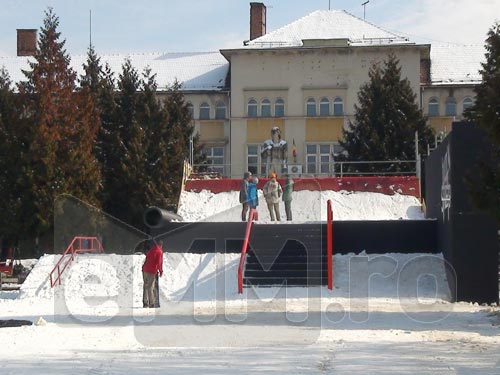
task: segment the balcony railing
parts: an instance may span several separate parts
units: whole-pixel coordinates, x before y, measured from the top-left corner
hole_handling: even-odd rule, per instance
[[[418,175],[417,160],[393,160],[391,161],[332,161],[329,163],[302,164],[294,163],[294,166],[302,166],[300,173],[294,173],[290,172],[290,175],[297,177],[317,177],[315,178],[330,177],[361,176],[411,176]],[[193,164],[190,179],[217,178],[230,178],[230,164],[213,165],[203,164]],[[262,170],[261,166],[257,166],[257,170]],[[253,173],[259,176],[259,173]]]

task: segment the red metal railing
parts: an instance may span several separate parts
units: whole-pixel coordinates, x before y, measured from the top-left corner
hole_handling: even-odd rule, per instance
[[[5,261],[0,262],[0,272],[7,274],[8,276],[12,276],[13,272],[14,262],[13,249],[9,247],[8,251],[7,256]]]
[[[247,223],[245,236],[242,248],[240,260],[238,270],[238,293],[241,294],[243,293],[243,275],[247,252],[249,240],[250,235],[253,221],[257,214],[256,210],[252,207],[250,210],[248,221]]]
[[[62,274],[69,264],[74,258],[76,254],[81,253],[99,253],[104,252],[104,250],[101,243],[97,237],[86,237],[78,236],[75,237],[62,255],[60,259],[50,273],[50,279],[51,287],[55,286],[58,281],[61,285],[61,278]]]
[[[333,289],[333,220],[332,203],[330,199],[327,202],[327,255],[328,283],[328,287],[330,290]]]

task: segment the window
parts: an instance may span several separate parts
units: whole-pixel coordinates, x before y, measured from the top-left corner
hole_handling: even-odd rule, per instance
[[[284,100],[280,98],[276,100],[275,105],[275,117],[284,117]]]
[[[334,99],[333,104],[333,115],[336,116],[342,116],[344,115],[343,104],[343,100],[340,98],[338,97]]]
[[[199,119],[202,120],[209,120],[210,118],[210,105],[207,103],[205,102],[200,105],[200,112]]]
[[[224,176],[224,147],[220,146],[216,146],[214,147],[205,147],[202,152],[206,156],[210,171],[217,172]]]
[[[446,101],[445,111],[445,115],[448,116],[456,116],[456,102],[455,98],[451,97],[448,97]]]
[[[194,118],[194,107],[192,103],[188,102],[186,106],[187,109],[189,114],[190,114],[192,121]]]
[[[264,99],[261,103],[261,116],[264,117],[271,117],[271,103],[268,99]]]
[[[257,104],[256,100],[252,99],[251,98],[248,102],[247,109],[248,117],[257,117]]]
[[[330,103],[328,98],[322,98],[320,102],[320,107],[319,105],[320,112],[320,116],[329,116],[330,114]]]
[[[335,143],[326,143],[322,144],[306,144],[306,174],[323,175],[335,175],[335,155],[342,153],[342,147]]]
[[[312,117],[316,116],[316,103],[315,99],[311,98],[310,97],[307,101],[306,108],[306,116],[311,117]]]
[[[306,161],[307,163],[306,168],[306,172],[309,174],[316,174],[317,154],[317,145],[306,145]]]
[[[463,112],[464,112],[473,106],[473,99],[469,97],[467,97],[463,99]]]
[[[266,165],[261,162],[261,145],[256,145],[248,144],[247,147],[247,170],[253,174],[258,175],[267,176]]]
[[[439,103],[437,99],[436,98],[432,98],[429,100],[428,109],[428,115],[431,116],[439,116]]]
[[[216,103],[216,109],[215,118],[218,119],[226,119],[226,106],[224,102],[219,101],[219,102]]]

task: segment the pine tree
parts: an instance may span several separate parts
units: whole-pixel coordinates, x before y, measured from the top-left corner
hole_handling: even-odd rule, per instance
[[[115,112],[107,130],[109,134],[105,163],[106,183],[106,189],[109,194],[104,204],[105,211],[128,223],[138,227],[142,227],[142,214],[145,208],[142,192],[147,182],[145,170],[145,157],[146,153],[145,144],[145,132],[140,121],[138,114],[140,103],[140,97],[139,90],[141,86],[139,75],[129,60],[126,60],[118,80],[118,91],[115,97]]]
[[[201,154],[201,148],[198,141],[198,137],[193,136],[194,130],[190,113],[181,90],[181,84],[176,80],[168,90],[167,96],[164,105],[164,109],[167,113],[168,118],[166,151],[169,156],[169,170],[170,172],[166,181],[166,186],[168,189],[171,208],[174,208],[177,204],[181,188],[184,161],[188,159],[189,155],[190,140],[192,139],[193,145],[193,152],[196,158]]]
[[[165,181],[169,173],[169,156],[166,151],[168,115],[163,109],[157,95],[157,90],[156,75],[152,74],[151,69],[146,68],[143,74],[143,79],[141,97],[141,106],[139,112],[140,121],[145,130],[145,140],[144,145],[146,152],[146,158],[145,171],[147,179],[143,190],[144,194],[145,206],[151,206],[166,207],[168,192]]]
[[[418,131],[419,141],[419,153],[424,153],[426,145],[431,142],[433,135],[432,129],[426,124],[426,120],[416,102],[416,95],[411,88],[410,81],[401,78],[401,70],[398,59],[392,53],[385,62],[383,68],[376,64],[372,66],[369,72],[369,82],[361,86],[358,96],[359,105],[355,104],[355,119],[343,133],[344,140],[339,143],[347,152],[347,160],[354,161],[380,161],[415,160],[415,132]],[[378,166],[372,165],[369,170],[386,170],[386,165]],[[409,165],[395,166],[396,170],[407,170],[413,167]]]
[[[486,60],[482,65],[480,72],[482,76],[482,83],[475,88],[476,96],[476,100],[474,106],[467,113],[467,118],[486,131],[488,137],[491,141],[492,147],[491,163],[482,163],[479,168],[481,183],[475,185],[480,187],[473,191],[473,197],[479,208],[488,210],[496,219],[500,227],[500,23],[497,23],[489,30],[485,45],[486,51]]]
[[[23,235],[24,221],[20,215],[21,202],[23,198],[24,182],[22,173],[26,156],[26,145],[28,141],[27,137],[29,134],[23,131],[19,115],[17,111],[18,100],[12,88],[12,84],[9,75],[3,67],[0,71],[0,198],[0,236],[7,245],[10,246],[16,243],[19,237]]]
[[[102,66],[100,59],[91,45],[87,53],[87,60],[83,67],[85,72],[80,78],[80,84],[82,88],[88,88],[90,94],[95,105],[95,111],[94,115],[99,123],[99,129],[94,147],[94,154],[98,161],[102,172],[102,185],[99,196],[100,203],[108,202],[112,193],[108,186],[112,165],[108,156],[112,154],[112,147],[115,140],[114,136],[117,111],[117,107],[115,99],[115,82],[113,74],[109,65]]]
[[[33,136],[29,151],[30,165],[25,172],[31,186],[32,206],[29,211],[33,211],[32,226],[37,235],[49,233],[52,227],[54,200],[58,194],[68,193],[93,204],[97,203],[96,197],[100,184],[100,177],[98,165],[93,155],[94,143],[98,127],[89,114],[93,112],[93,104],[87,90],[76,91],[76,74],[70,67],[70,59],[64,48],[65,40],[60,41],[59,20],[50,7],[45,13],[44,24],[41,28],[37,51],[34,57],[34,61],[29,63],[30,70],[24,71],[27,81],[19,83],[19,92],[25,103],[25,115],[32,128]]]

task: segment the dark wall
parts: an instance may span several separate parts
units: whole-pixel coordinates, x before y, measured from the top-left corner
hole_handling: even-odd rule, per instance
[[[437,219],[438,237],[438,246],[455,271],[448,274],[450,288],[455,289],[456,300],[489,303],[498,302],[498,257],[497,228],[494,219],[475,209],[469,193],[470,186],[478,185],[477,162],[491,158],[488,141],[483,132],[472,124],[455,122],[452,127],[452,131],[438,148],[425,161],[425,189],[426,217]]]
[[[388,221],[337,221],[333,223],[333,233],[334,253],[340,254],[365,252],[381,254],[388,253],[438,253],[437,239],[436,220],[390,220]],[[152,235],[165,239],[165,245],[168,252],[189,252],[198,253],[217,252],[240,253],[247,223],[231,223],[207,222],[185,223],[174,222],[168,224],[165,228],[156,230]],[[250,241],[251,246],[275,248],[281,249],[284,243],[290,240],[298,241],[307,246],[326,250],[326,224],[255,224]]]

